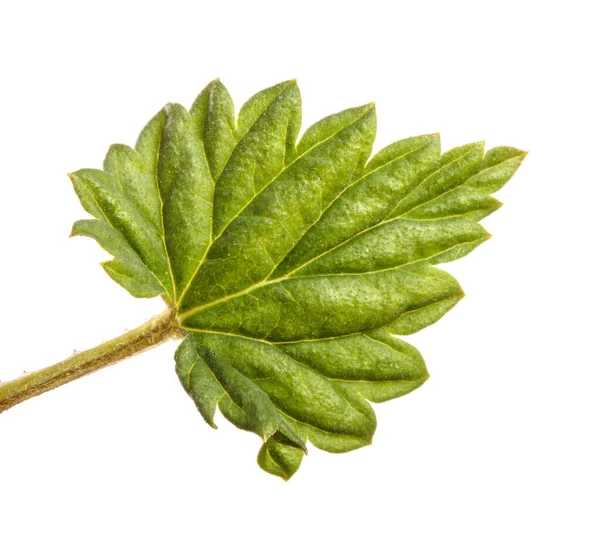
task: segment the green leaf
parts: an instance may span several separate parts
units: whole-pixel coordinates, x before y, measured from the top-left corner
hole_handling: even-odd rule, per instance
[[[90,214],[103,221],[123,238],[122,253],[115,253],[115,258],[122,267],[132,270],[136,262],[141,261],[155,277],[154,282],[162,286],[166,300],[173,301],[194,276],[204,257],[210,243],[213,184],[201,142],[193,128],[194,123],[187,111],[177,104],[169,104],[153,118],[140,135],[135,150],[121,145],[112,145],[105,160],[104,171],[84,169],[70,175],[77,193],[84,207]],[[118,281],[131,291],[131,284]],[[140,291],[132,292],[133,296],[141,296]],[[101,239],[94,233],[93,238]]]
[[[273,475],[278,476],[287,481],[296,473],[301,464],[303,454],[298,448],[284,444],[270,438],[261,447],[258,454],[257,461],[260,467],[267,472]]]
[[[375,416],[367,400],[380,402],[406,394],[422,384],[428,377],[424,362],[416,349],[386,332],[377,330],[322,341],[273,344],[235,336],[196,333],[188,336],[176,354],[177,371],[182,384],[207,422],[214,426],[213,417],[217,403],[226,417],[239,427],[256,432],[264,439],[272,437],[278,444],[266,442],[268,449],[296,446],[308,439],[316,446],[329,452],[346,452],[371,443],[376,425]],[[269,418],[269,433],[255,422],[256,415],[249,417],[232,408],[232,404],[244,407],[244,399],[232,399],[224,392],[235,391],[242,397],[252,386],[270,400],[270,405],[261,404],[263,416]],[[293,431],[274,434],[273,428],[277,427],[274,421]],[[222,371],[225,367],[241,381],[235,383]],[[245,404],[256,405],[248,391]],[[286,456],[293,452],[281,452]]]
[[[268,395],[250,379],[209,348],[195,341],[194,337],[190,336],[181,343],[176,354],[178,375],[183,386],[194,400],[201,414],[210,425],[216,428],[213,419],[217,404],[226,417],[240,428],[255,432],[265,440],[273,437],[305,451],[304,443],[289,426]]]
[[[502,205],[491,196],[514,174],[526,154],[514,148],[498,147],[485,152],[483,143],[473,143],[441,153],[439,135],[424,135],[394,142],[370,158],[377,122],[373,104],[337,112],[309,127],[297,143],[301,117],[301,97],[295,81],[284,82],[257,93],[242,106],[236,121],[232,99],[223,84],[216,79],[203,90],[188,112],[178,104],[169,104],[146,125],[133,149],[120,144],[110,147],[102,170],[83,169],[70,175],[83,207],[95,219],[75,222],[73,234],[93,237],[115,258],[102,265],[110,276],[136,297],[162,296],[177,312],[178,324],[187,336],[176,352],[176,372],[204,419],[213,427],[217,407],[226,418],[240,428],[256,433],[263,441],[257,463],[268,472],[288,480],[298,470],[308,443],[330,452],[345,452],[371,443],[377,423],[370,402],[383,402],[406,394],[423,384],[429,375],[419,352],[395,335],[409,335],[436,322],[464,296],[456,279],[433,265],[461,258],[490,237],[478,222]]]
[[[212,176],[215,181],[235,146],[234,131],[235,125],[234,105],[228,91],[219,80],[213,80],[200,94],[190,109],[190,114],[194,123],[193,127],[198,138],[202,143]]]
[[[153,297],[161,294],[163,289],[156,278],[119,232],[115,230],[104,220],[80,220],[73,225],[72,236],[86,236],[94,238],[108,252],[116,258],[103,264],[104,269],[115,281],[123,286],[135,296],[140,297]]]
[[[361,274],[345,274],[319,275],[278,280],[266,283],[248,292],[199,307],[181,315],[182,326],[189,331],[233,334],[255,339],[278,342],[331,338],[368,330],[387,324],[408,310],[417,308],[460,291],[457,283],[449,274],[427,265],[409,265]]]
[[[225,228],[214,239],[205,261],[198,271],[180,305],[182,311],[190,313],[201,304],[211,302],[247,289],[265,280],[285,257],[306,231],[318,220],[322,213],[351,180],[356,169],[370,152],[375,132],[375,117],[373,105],[341,112],[336,124],[340,129],[332,130],[328,121],[318,128],[322,136],[288,165],[273,175],[268,185],[241,207]],[[230,182],[222,183],[224,194],[232,194]],[[216,199],[221,185],[217,182],[215,194]],[[284,144],[286,139],[282,135],[279,142]],[[301,140],[299,147],[304,147]]]

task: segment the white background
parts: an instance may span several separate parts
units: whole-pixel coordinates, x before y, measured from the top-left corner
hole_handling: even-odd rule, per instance
[[[67,239],[73,221],[84,216],[66,174],[81,167],[99,167],[110,143],[133,143],[141,127],[168,100],[189,105],[205,84],[220,75],[238,106],[256,90],[297,76],[304,100],[304,126],[342,108],[376,101],[379,119],[377,149],[401,137],[441,131],[444,149],[485,138],[489,147],[505,143],[531,152],[519,172],[498,196],[506,205],[483,223],[495,237],[466,258],[446,266],[459,280],[468,296],[439,323],[409,339],[424,355],[432,377],[422,388],[403,398],[376,407],[379,423],[373,446],[339,456],[311,449],[298,474],[287,484],[262,472],[254,462],[260,439],[220,420],[218,432],[207,427],[173,374],[172,343],[15,407],[0,416],[0,529],[7,533],[36,532],[322,531],[485,532],[600,532],[600,481],[598,305],[599,105],[598,17],[593,1],[293,2],[38,2],[14,0],[0,3],[0,165],[2,282],[0,376],[5,381],[122,333],[162,310],[161,300],[135,300],[106,276],[97,264],[107,256],[91,239]]]

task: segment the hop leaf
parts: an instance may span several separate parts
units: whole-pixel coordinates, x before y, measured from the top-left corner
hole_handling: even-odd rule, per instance
[[[239,427],[256,433],[265,441],[257,459],[262,469],[286,479],[295,473],[306,450],[305,441],[330,452],[346,452],[370,443],[377,423],[370,402],[381,402],[404,395],[420,386],[429,377],[420,353],[395,335],[409,335],[437,321],[464,295],[451,275],[433,266],[462,257],[490,237],[478,222],[502,205],[491,196],[515,173],[526,153],[504,146],[484,152],[483,142],[466,145],[441,154],[438,135],[425,135],[394,142],[369,159],[376,131],[375,107],[371,104],[338,112],[309,127],[296,145],[301,119],[301,98],[295,81],[284,82],[260,92],[243,105],[236,120],[232,101],[226,88],[217,79],[206,87],[188,112],[178,104],[168,104],[144,128],[134,149],[121,145],[111,145],[102,170],[82,169],[71,175],[78,198],[93,219],[75,222],[72,234],[92,237],[115,258],[102,265],[109,276],[136,297],[162,296],[177,312],[179,323],[187,335],[176,353],[176,370],[182,384],[207,422],[212,425],[217,405],[225,417]]]

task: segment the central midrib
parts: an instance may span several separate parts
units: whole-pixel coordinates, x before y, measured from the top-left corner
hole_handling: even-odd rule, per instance
[[[289,274],[272,280],[265,280],[238,292],[191,309],[179,315],[179,320],[182,321],[193,315],[220,304],[244,295],[266,286],[288,280],[298,280],[312,278],[337,277],[358,277],[386,271],[399,270],[420,263],[424,263],[431,260],[437,256],[448,252],[458,247],[479,242],[479,240],[458,243],[445,250],[443,250],[430,256],[407,262],[401,265],[373,271],[352,273],[324,274],[290,277]]]

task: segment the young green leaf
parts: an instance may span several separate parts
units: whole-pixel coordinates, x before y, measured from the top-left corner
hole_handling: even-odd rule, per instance
[[[439,320],[464,294],[454,278],[433,265],[461,258],[490,237],[478,221],[501,206],[492,196],[515,173],[526,152],[502,146],[485,152],[483,143],[468,144],[442,154],[438,135],[424,135],[395,142],[370,158],[376,127],[375,107],[371,104],[338,112],[309,127],[297,144],[301,115],[300,93],[295,81],[284,82],[256,94],[242,107],[236,121],[231,96],[218,79],[200,94],[189,112],[177,104],[169,104],[154,117],[140,135],[134,149],[119,145],[111,146],[102,171],[86,169],[71,174],[76,193],[93,220],[76,221],[72,234],[92,237],[115,258],[103,265],[107,273],[135,297],[163,296],[175,315],[175,322],[185,338],[176,352],[176,371],[183,386],[206,421],[213,427],[216,408],[237,427],[256,433],[264,441],[257,462],[266,471],[288,480],[298,470],[308,442],[329,452],[345,452],[371,443],[377,422],[370,404],[402,396],[420,386],[429,377],[420,352],[394,335],[409,335]]]

